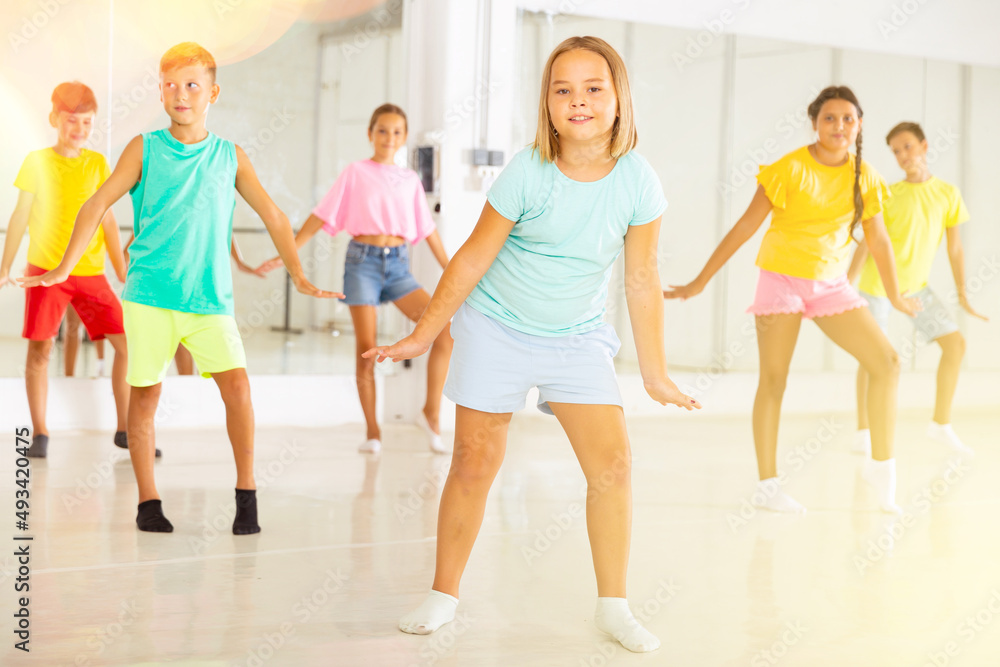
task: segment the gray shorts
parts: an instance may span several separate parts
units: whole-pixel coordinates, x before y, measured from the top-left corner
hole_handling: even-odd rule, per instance
[[[621,345],[613,328],[607,323],[589,332],[554,337],[538,336],[517,331],[481,313],[466,303],[458,309],[450,326],[454,344],[444,394],[458,405],[488,413],[508,413],[524,408],[528,391],[533,387],[539,388],[538,410],[552,415],[547,402],[622,406],[622,400],[616,378],[613,360]]]
[[[928,286],[910,295],[920,300],[923,310],[919,311],[911,320],[917,332],[929,342],[941,337],[958,331],[959,327],[946,307]],[[881,329],[888,335],[888,326],[889,314],[893,308],[888,298],[874,296],[861,291],[860,295],[868,301],[870,311]]]

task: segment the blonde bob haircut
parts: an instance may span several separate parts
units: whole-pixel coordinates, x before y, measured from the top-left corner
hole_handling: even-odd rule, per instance
[[[610,151],[612,157],[617,159],[625,155],[637,145],[637,134],[634,121],[633,102],[626,68],[621,56],[606,42],[598,37],[588,36],[567,38],[553,50],[546,63],[542,80],[536,136],[532,148],[538,150],[544,161],[554,162],[559,153],[558,139],[552,122],[547,103],[548,94],[552,79],[551,74],[554,61],[562,54],[576,50],[587,50],[600,56],[608,63],[618,107],[618,115],[612,128]]]

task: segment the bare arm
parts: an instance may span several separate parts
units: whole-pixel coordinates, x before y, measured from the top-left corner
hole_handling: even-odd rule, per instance
[[[663,298],[676,298],[687,299],[700,293],[711,279],[725,264],[732,255],[748,240],[755,234],[772,209],[772,205],[765,193],[763,186],[758,186],[753,198],[745,212],[723,239],[710,257],[705,266],[693,282],[683,286],[669,285],[672,289],[662,291]]]
[[[20,189],[16,204],[8,225],[0,267],[0,289],[9,281],[9,273],[28,224],[30,211],[34,198],[34,194]]]
[[[857,283],[866,261],[869,255],[868,248],[866,242],[862,241],[858,243],[853,255],[851,263],[847,274],[848,280],[852,285]]]
[[[251,273],[260,277],[265,277],[265,272],[258,268],[256,269],[248,265],[245,261],[234,235],[231,240],[231,255],[239,270],[247,273]]]
[[[288,219],[268,195],[259,181],[249,159],[243,149],[237,145],[236,149],[238,165],[236,179],[236,189],[259,216],[267,229],[298,291],[302,293],[321,298],[343,297],[342,294],[319,290],[306,279],[299,259],[295,242]]]
[[[425,352],[489,268],[516,223],[503,217],[487,202],[475,228],[467,240],[447,265],[428,306],[416,326],[414,332],[394,345],[374,348],[362,354],[368,359],[376,355],[379,362],[391,357],[395,361],[415,357]]]
[[[65,281],[79,261],[111,206],[129,191],[141,179],[143,138],[138,136],[130,141],[123,152],[112,174],[98,190],[81,208],[77,216],[69,243],[60,264],[54,269],[42,275],[17,281],[23,286],[52,285]]]
[[[894,307],[904,313],[912,316],[921,309],[919,300],[911,298],[905,298],[900,294],[894,257],[894,253],[888,233],[880,213],[872,217],[862,221],[866,244],[878,270],[887,296]]]
[[[449,261],[448,255],[445,250],[439,234],[435,229],[426,239],[429,248],[443,270],[446,268]]]
[[[960,230],[958,226],[946,228],[947,250],[950,264],[957,291],[960,306],[971,315],[985,321],[989,321],[987,317],[974,310],[968,300],[965,284],[964,250],[961,240]]]
[[[295,236],[295,244],[297,249],[301,249],[324,225],[324,221],[312,213],[303,224],[299,231]],[[265,274],[283,265],[280,255],[268,260],[261,264],[255,271],[257,273],[261,275]]]
[[[625,294],[642,377],[647,393],[660,404],[674,404],[690,410],[701,405],[691,398],[682,393],[668,377],[664,349],[663,326],[663,299],[657,264],[658,238],[661,218],[644,225],[630,226],[625,236]]]
[[[124,283],[126,278],[126,270],[127,266],[121,245],[121,239],[119,229],[113,210],[109,208],[101,223],[104,233],[105,238],[106,250],[117,278],[120,282]]]

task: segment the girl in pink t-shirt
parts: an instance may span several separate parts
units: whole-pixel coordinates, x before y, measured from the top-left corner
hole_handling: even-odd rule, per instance
[[[375,156],[347,166],[296,235],[296,244],[299,249],[321,229],[332,235],[342,231],[353,236],[346,254],[343,299],[350,308],[356,339],[356,380],[367,427],[366,440],[359,449],[366,453],[378,453],[381,448],[381,432],[375,416],[376,396],[374,377],[374,360],[362,358],[361,353],[376,346],[376,305],[392,301],[410,320],[417,321],[431,298],[410,273],[407,243],[415,244],[425,239],[442,269],[448,264],[448,258],[433,221],[417,173],[394,164],[394,155],[406,142],[408,129],[405,112],[396,105],[384,104],[372,113],[368,134]],[[440,437],[439,418],[440,403],[452,348],[452,340],[447,325],[434,342],[428,361],[427,397],[419,420],[430,436],[430,448],[437,453],[447,452]],[[281,264],[276,257],[259,267],[267,272]]]

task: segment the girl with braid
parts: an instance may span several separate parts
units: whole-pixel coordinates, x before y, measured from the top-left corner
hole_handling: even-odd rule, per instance
[[[664,297],[685,299],[699,294],[714,274],[755,233],[770,212],[772,218],[756,260],[760,271],[754,302],[747,311],[755,315],[759,354],[759,382],[753,410],[753,431],[760,481],[754,504],[777,512],[803,512],[805,508],[781,490],[776,461],[777,438],[781,403],[802,318],[812,319],[831,340],[857,359],[870,376],[867,410],[871,427],[872,455],[865,465],[864,478],[874,487],[882,511],[899,512],[895,499],[896,473],[893,446],[899,361],[895,351],[847,277],[853,232],[860,225],[892,306],[911,316],[920,308],[918,301],[900,295],[890,240],[880,213],[889,192],[881,176],[861,159],[863,111],[851,89],[841,86],[825,88],[807,109],[818,140],[788,154],[772,164],[760,167],[756,192],[746,212],[728,232],[693,283],[664,290]],[[855,143],[856,156],[848,150]]]

